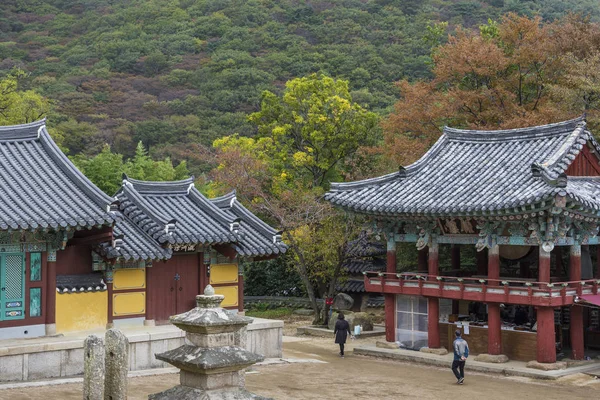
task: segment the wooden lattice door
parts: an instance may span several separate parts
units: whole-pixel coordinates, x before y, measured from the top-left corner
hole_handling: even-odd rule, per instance
[[[24,254],[14,254],[6,253],[0,255],[0,320],[16,320],[25,318],[25,259]]]

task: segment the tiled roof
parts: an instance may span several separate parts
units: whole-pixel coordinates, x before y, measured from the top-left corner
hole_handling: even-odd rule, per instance
[[[103,281],[103,277],[101,273],[93,273],[95,274],[75,275],[56,275],[56,288],[57,292],[62,293],[91,292],[107,290],[105,282]]]
[[[175,228],[175,220],[164,216],[160,211],[153,209],[151,205],[129,185],[124,184],[116,197],[120,202],[119,207],[121,211],[129,220],[137,225],[141,230],[161,244],[168,243],[175,243],[175,239],[171,233]]]
[[[95,226],[112,225],[115,220],[115,213],[109,210],[114,200],[106,195],[86,178],[68,159],[55,144],[48,133],[45,124],[45,119],[29,124],[0,127],[0,230],[24,230],[74,228],[90,228]]]
[[[195,189],[192,178],[180,181],[164,182],[156,182],[140,181],[125,177],[122,187],[116,195],[122,204],[123,211],[132,215],[132,220],[142,229],[151,236],[163,243],[167,241],[172,244],[216,244],[233,242],[238,239],[239,224],[238,220],[226,214]]]
[[[142,260],[146,261],[155,260],[165,260],[171,258],[173,251],[169,248],[162,245],[154,238],[149,235],[127,216],[123,216],[115,225],[113,231],[114,237],[120,239],[119,246],[113,247],[113,243],[101,243],[96,249],[102,256],[108,259],[121,258],[125,260]]]
[[[372,260],[368,259],[351,259],[344,262],[343,267],[345,269],[351,274],[362,274],[362,272],[373,271],[382,271],[386,269],[385,260],[377,258]]]
[[[370,241],[367,233],[363,231],[358,238],[354,240],[347,243],[346,257],[373,257],[382,256],[386,254],[386,248],[384,244],[376,242]]]
[[[236,198],[235,191],[218,198],[210,199],[214,204],[233,218],[238,218],[240,221],[240,231],[244,234],[241,238],[233,244],[239,255],[246,256],[261,257],[282,254],[287,251],[287,246],[281,241],[281,233],[277,231],[265,223],[244,207]]]
[[[584,146],[589,145],[596,155],[600,150],[582,118],[559,123],[522,129],[490,131],[478,131],[447,128],[433,147],[417,162],[397,172],[380,177],[356,182],[333,184],[325,197],[334,204],[359,213],[396,216],[485,216],[523,213],[529,210],[550,208],[556,195],[567,196],[567,206],[582,206],[582,212],[599,215],[600,207],[596,178],[575,178],[566,176],[565,171]]]
[[[251,257],[269,257],[284,253],[288,248],[281,240],[280,234],[251,213],[236,200],[234,192],[222,197],[210,200],[205,197],[194,187],[193,178],[171,182],[152,182],[135,180],[124,176],[123,185],[115,197],[119,200],[121,212],[126,216],[115,225],[115,235],[122,235],[122,244],[118,249],[105,244],[101,249],[101,253],[108,258],[120,257],[137,260],[162,259],[170,258],[172,253],[167,245],[190,244],[214,245],[219,244],[231,244],[240,256]]]
[[[365,292],[364,281],[365,280],[349,279],[348,280],[341,284],[337,285],[336,289],[338,292],[351,293],[356,293]]]

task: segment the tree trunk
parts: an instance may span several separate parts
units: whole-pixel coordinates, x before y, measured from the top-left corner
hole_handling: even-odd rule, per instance
[[[316,298],[313,286],[309,279],[307,266],[305,261],[304,256],[298,247],[292,235],[286,234],[287,238],[291,248],[297,255],[299,259],[298,268],[301,279],[305,287],[315,316],[313,324],[319,324],[320,320],[319,309]]]
[[[338,250],[338,262],[334,271],[334,273],[330,281],[328,292],[326,297],[331,298],[333,296],[337,282],[337,278],[339,277],[341,269],[345,260],[345,250],[348,242],[344,242]],[[324,317],[323,319],[325,324],[328,324],[329,314],[330,305],[324,305]]]

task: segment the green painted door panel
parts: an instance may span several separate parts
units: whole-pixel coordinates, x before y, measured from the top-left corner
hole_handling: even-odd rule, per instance
[[[25,257],[23,253],[5,253],[0,255],[0,320],[16,320],[25,318]]]

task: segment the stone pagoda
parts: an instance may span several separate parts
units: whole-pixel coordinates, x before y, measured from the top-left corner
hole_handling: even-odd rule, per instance
[[[266,398],[252,394],[245,390],[244,369],[265,359],[261,356],[247,351],[245,347],[247,325],[251,322],[251,318],[235,315],[220,307],[224,295],[215,295],[213,287],[209,285],[205,288],[204,295],[196,296],[197,307],[185,313],[173,316],[169,319],[173,324],[186,332],[186,343],[178,348],[156,355],[157,359],[167,362],[180,369],[180,385],[156,394],[149,395],[149,400],[167,399],[194,400],[198,399],[209,400],[258,399],[267,400]]]

